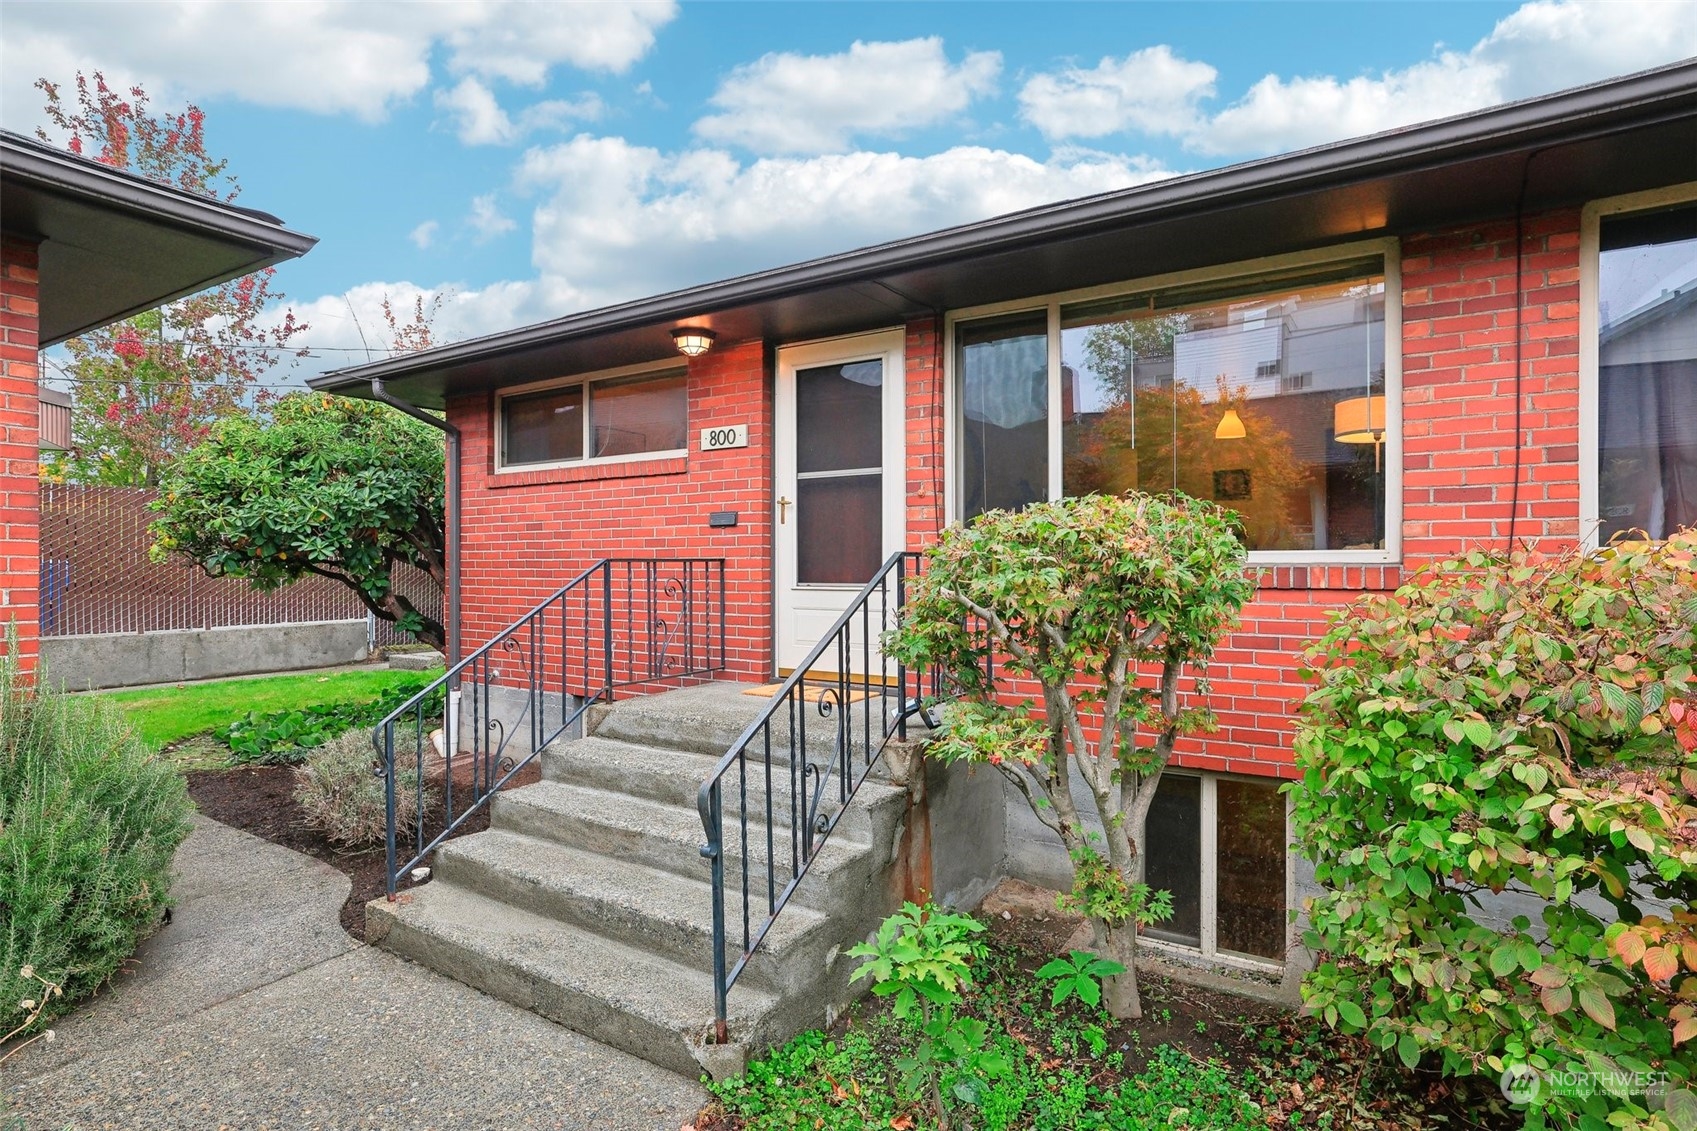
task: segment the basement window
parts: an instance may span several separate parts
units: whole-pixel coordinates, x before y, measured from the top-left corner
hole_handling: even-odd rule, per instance
[[[1288,924],[1286,801],[1278,781],[1169,771],[1162,778],[1147,823],[1144,879],[1152,888],[1172,892],[1174,916],[1145,930],[1148,939],[1200,952],[1204,957],[1257,966],[1284,963]]]
[[[502,469],[530,469],[685,454],[687,450],[687,375],[682,368],[529,386],[505,392],[498,398],[499,464]]]

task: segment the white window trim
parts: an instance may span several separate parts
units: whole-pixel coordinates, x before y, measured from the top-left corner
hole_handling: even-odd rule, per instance
[[[504,401],[510,397],[521,396],[554,389],[581,386],[585,389],[584,404],[584,451],[588,450],[589,385],[603,381],[648,375],[657,377],[682,373],[687,377],[687,368],[674,364],[644,363],[561,378],[550,378],[515,386],[503,387],[497,391],[494,408],[495,475],[601,466],[688,456],[687,398],[686,407],[685,447],[624,455],[508,464],[505,458],[505,424]]]
[[[1600,530],[1599,435],[1600,231],[1603,216],[1650,210],[1659,207],[1697,201],[1697,180],[1660,188],[1596,200],[1585,205],[1581,212],[1579,278],[1579,517],[1582,548],[1589,550],[1597,548]]]
[[[945,436],[945,513],[950,523],[961,522],[959,393],[954,332],[958,323],[1003,314],[1046,311],[1049,330],[1049,498],[1062,498],[1061,419],[1054,407],[1060,404],[1060,310],[1063,305],[1137,291],[1220,280],[1371,255],[1383,256],[1385,287],[1385,358],[1386,434],[1383,453],[1385,473],[1385,547],[1379,550],[1305,550],[1249,551],[1249,565],[1316,564],[1380,564],[1400,562],[1403,505],[1402,316],[1399,239],[1392,238],[1350,242],[1311,251],[1258,258],[1198,269],[1127,280],[1112,284],[951,311],[945,317],[943,349]]]
[[[1200,959],[1206,963],[1260,973],[1280,974],[1298,943],[1288,919],[1290,909],[1295,905],[1295,878],[1290,847],[1291,796],[1284,794],[1286,851],[1283,855],[1284,870],[1285,944],[1286,961],[1280,961],[1218,948],[1217,783],[1222,780],[1283,784],[1281,779],[1175,768],[1163,772],[1168,775],[1200,779],[1200,850],[1201,868],[1199,902],[1199,947],[1143,934],[1142,942],[1151,948],[1192,961]]]

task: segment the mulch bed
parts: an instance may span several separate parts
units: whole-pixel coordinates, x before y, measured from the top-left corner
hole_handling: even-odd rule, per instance
[[[335,845],[306,823],[301,807],[293,799],[295,768],[287,766],[253,766],[227,769],[193,771],[186,774],[190,796],[204,816],[266,840],[312,856],[331,865],[348,875],[352,885],[350,894],[340,911],[340,923],[350,936],[363,942],[365,938],[364,904],[385,894],[385,853],[382,847],[352,852]],[[455,831],[454,837],[488,829],[490,813],[485,805]],[[540,780],[540,762],[531,764],[513,778],[508,788]],[[411,887],[410,879],[403,877],[400,888]]]

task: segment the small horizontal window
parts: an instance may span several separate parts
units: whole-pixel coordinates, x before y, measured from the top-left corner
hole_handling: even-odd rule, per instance
[[[684,450],[687,445],[687,377],[681,370],[664,373],[561,385],[534,392],[505,396],[500,399],[501,465],[505,468],[601,459],[615,459]]]

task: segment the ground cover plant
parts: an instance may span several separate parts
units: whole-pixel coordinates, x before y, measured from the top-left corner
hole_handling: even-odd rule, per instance
[[[1159,780],[1180,736],[1213,729],[1203,682],[1195,695],[1181,694],[1181,681],[1197,678],[1253,590],[1244,570],[1245,552],[1229,511],[1182,495],[1159,497],[1134,493],[1125,496],[1091,495],[981,515],[968,525],[948,528],[928,555],[926,571],[911,582],[901,624],[886,643],[888,653],[910,665],[941,670],[954,695],[930,755],[944,760],[993,765],[1023,794],[1038,819],[1061,839],[1073,862],[1074,886],[1069,905],[1093,922],[1095,951],[1125,970],[1107,979],[1104,1001],[1117,1017],[1137,1018],[1141,1012],[1135,969],[1138,929],[1171,915],[1171,897],[1140,882],[1146,820]],[[1074,803],[1074,775],[1087,787],[1095,812],[1087,819]]]
[[[189,832],[189,805],[181,775],[143,744],[118,711],[98,697],[69,695],[18,681],[11,658],[0,658],[0,1034],[39,1032],[55,1017],[102,986],[160,921],[167,905],[172,854]]]
[[[908,909],[876,949],[887,952],[906,934],[910,966],[940,938],[978,948],[952,1006],[954,1018],[983,1029],[977,1053],[936,1065],[943,1113],[927,1079],[911,1080],[908,1066],[928,1038],[920,1012],[896,1016],[899,991],[865,1000],[828,1032],[811,1030],[754,1062],[740,1078],[708,1086],[716,1099],[694,1120],[694,1131],[766,1131],[776,1129],[931,1131],[1167,1131],[1259,1131],[1266,1128],[1320,1128],[1332,1131],[1410,1131],[1415,1128],[1502,1130],[1520,1125],[1494,1087],[1472,1090],[1432,1074],[1413,1073],[1380,1057],[1367,1041],[1337,1033],[1279,1007],[1154,976],[1145,978],[1145,1018],[1130,1024],[1072,993],[1057,1007],[1053,978],[1039,975],[1080,921],[1075,916],[983,917],[981,931],[964,932],[947,916],[928,945],[911,930],[918,909]],[[986,1055],[1001,1059],[993,1075],[982,1071]],[[1084,964],[1068,958],[1074,978]]]
[[[1697,532],[1685,530],[1658,544],[1620,544],[1597,552],[1478,554],[1428,569],[1392,595],[1370,596],[1345,612],[1308,654],[1317,684],[1303,706],[1293,830],[1327,892],[1310,904],[1307,943],[1322,959],[1303,987],[1306,1001],[1324,1023],[1360,1035],[1403,1061],[1456,1075],[1516,1073],[1532,1087],[1526,1126],[1697,1128],[1697,696]],[[1506,892],[1535,896],[1542,911],[1503,921],[1487,915],[1492,895]]]
[[[373,727],[424,689],[433,677],[416,675],[385,688],[376,699],[346,702],[316,702],[294,708],[263,712],[253,711],[212,732],[214,737],[229,747],[233,764],[296,764],[304,760],[310,751],[352,730],[366,730]],[[422,704],[423,717],[441,717],[445,702],[445,690],[439,686]]]
[[[376,668],[213,681],[166,687],[104,692],[99,697],[121,709],[142,740],[158,749],[236,721],[248,713],[296,710],[315,704],[368,702],[398,687],[421,687],[420,673]]]

